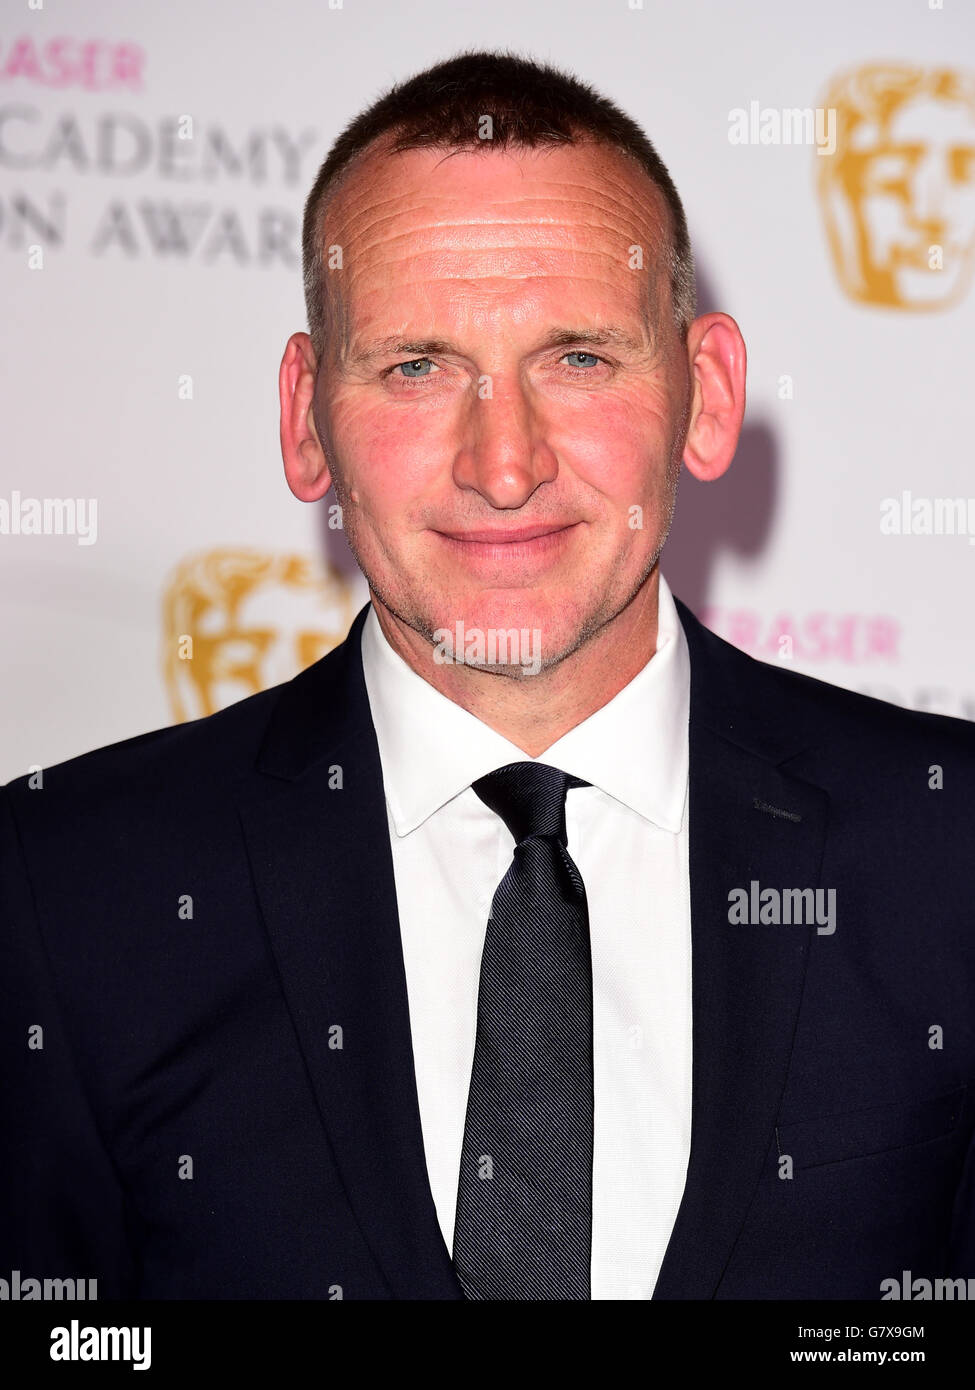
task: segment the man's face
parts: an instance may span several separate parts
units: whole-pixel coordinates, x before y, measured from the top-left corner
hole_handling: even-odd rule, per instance
[[[376,597],[405,624],[430,640],[443,628],[539,630],[542,667],[557,663],[614,619],[646,584],[669,529],[690,399],[689,359],[673,321],[666,261],[667,227],[664,200],[634,165],[611,150],[575,147],[507,152],[411,151],[393,158],[374,155],[352,175],[329,210],[327,242],[343,248],[344,270],[330,273],[331,293],[340,297],[348,341],[327,343],[316,386],[313,416],[332,474],[351,547]]]

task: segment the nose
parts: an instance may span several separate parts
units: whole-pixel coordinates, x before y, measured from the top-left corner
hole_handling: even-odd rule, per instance
[[[493,508],[514,509],[523,506],[542,483],[553,481],[558,475],[558,459],[545,438],[544,425],[522,383],[494,378],[481,379],[476,398],[472,399],[464,425],[464,437],[454,457],[453,478],[459,487],[478,492]]]

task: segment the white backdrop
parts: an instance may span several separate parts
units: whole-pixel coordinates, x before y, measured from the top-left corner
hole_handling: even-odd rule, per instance
[[[3,443],[0,483],[0,613],[4,663],[0,779],[198,713],[283,677],[339,639],[367,593],[324,509],[296,502],[284,483],[277,436],[276,370],[287,335],[305,325],[300,272],[300,218],[305,195],[336,132],[387,85],[465,47],[510,48],[566,66],[623,106],[654,140],[685,201],[700,270],[700,310],[722,308],[739,320],[749,348],[749,400],[742,446],[727,478],[706,487],[685,476],[663,567],[673,589],[721,633],[761,657],[902,703],[975,719],[972,606],[975,549],[967,534],[924,534],[924,501],[975,497],[972,481],[975,133],[970,66],[975,69],[975,6],[922,0],[827,0],[814,7],[763,0],[687,0],[680,5],[622,0],[502,0],[468,8],[441,0],[291,0],[283,8],[246,0],[90,0],[85,6],[5,0],[0,9],[0,259]],[[783,109],[828,107],[837,99],[836,152],[770,139]],[[919,534],[883,534],[883,502],[907,492]],[[875,130],[869,102],[892,85],[903,90],[892,123]],[[50,500],[80,499],[69,533],[57,534]],[[173,655],[187,633],[195,639],[193,670]],[[737,109],[756,143],[732,143]],[[841,229],[838,259],[832,255],[825,210]],[[30,530],[47,498],[49,535]],[[849,122],[860,101],[868,118]]]

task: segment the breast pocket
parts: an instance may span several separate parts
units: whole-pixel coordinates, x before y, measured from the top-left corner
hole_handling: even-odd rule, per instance
[[[922,1099],[875,1106],[777,1126],[777,1153],[791,1156],[795,1172],[947,1138],[959,1130],[967,1088],[962,1086],[949,1092]]]

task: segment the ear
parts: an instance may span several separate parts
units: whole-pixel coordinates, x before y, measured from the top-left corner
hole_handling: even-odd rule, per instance
[[[723,475],[731,463],[738,442],[745,406],[746,349],[742,335],[735,321],[724,313],[711,313],[696,319],[688,329],[687,344],[688,358],[694,383],[691,411],[683,458],[688,470],[701,481],[711,481]]]
[[[280,440],[286,478],[291,491],[302,501],[317,501],[328,491],[332,481],[331,475],[314,420],[313,405],[316,377],[316,359],[309,334],[296,332],[288,340],[279,371],[280,421]]]

